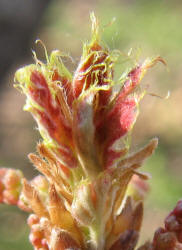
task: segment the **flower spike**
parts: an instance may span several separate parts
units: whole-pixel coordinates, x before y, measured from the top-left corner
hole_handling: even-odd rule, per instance
[[[138,170],[143,163],[154,151],[159,140],[153,139],[142,149],[132,154],[128,154],[129,148],[126,142],[130,135],[138,114],[139,101],[143,98],[144,93],[139,86],[147,70],[159,62],[165,63],[161,57],[147,59],[142,63],[138,63],[128,71],[123,72],[124,77],[116,81],[114,74],[114,67],[119,55],[105,47],[101,42],[98,21],[93,12],[90,16],[92,24],[92,34],[91,41],[84,44],[83,51],[79,64],[72,76],[61,60],[63,55],[59,50],[53,51],[49,56],[44,44],[40,41],[45,51],[46,63],[41,62],[33,51],[35,63],[18,70],[15,75],[16,85],[27,97],[25,109],[31,113],[37,123],[42,139],[37,146],[37,154],[29,154],[30,160],[41,174],[30,181],[26,180],[20,171],[4,168],[0,169],[0,202],[16,205],[25,210],[32,213],[27,220],[30,228],[30,234],[29,238],[35,250],[66,250],[70,249],[79,250],[130,250],[135,248],[138,240],[143,217],[143,200],[149,188],[147,182],[148,176]],[[161,242],[162,236],[168,235],[169,230],[181,242],[178,218],[181,216],[180,203],[166,221],[166,229],[157,232],[150,246],[158,246]]]

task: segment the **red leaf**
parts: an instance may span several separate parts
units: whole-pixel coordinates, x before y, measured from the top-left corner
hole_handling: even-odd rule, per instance
[[[135,120],[136,116],[136,103],[134,99],[135,98],[128,98],[123,100],[122,96],[122,92],[121,94],[121,98],[119,95],[118,99],[113,108],[106,116],[98,126],[97,125],[96,138],[97,140],[100,145],[103,146],[103,150],[102,155],[103,153],[104,167],[106,168],[110,166],[116,158],[120,156],[124,151],[123,150],[120,152],[116,152],[111,149],[112,144],[118,139],[126,134],[131,128]]]

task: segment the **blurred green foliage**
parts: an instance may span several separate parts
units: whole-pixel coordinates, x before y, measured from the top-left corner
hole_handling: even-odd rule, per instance
[[[152,178],[151,178],[149,182],[150,184],[150,191],[148,199],[150,206],[154,207],[158,207],[169,210],[173,208],[173,207],[182,195],[182,189],[181,180],[176,178],[173,174],[170,174],[170,170],[165,167],[168,165],[167,160],[168,157],[166,152],[162,149],[161,148],[155,152],[154,156],[152,156],[142,168],[143,171],[148,172],[150,173]]]
[[[28,240],[29,231],[28,226],[24,223],[26,222],[27,214],[24,213],[20,211],[19,210],[18,208],[6,205],[0,205],[0,220],[1,224],[0,229],[0,250],[18,250],[22,249],[31,250],[32,248]]]

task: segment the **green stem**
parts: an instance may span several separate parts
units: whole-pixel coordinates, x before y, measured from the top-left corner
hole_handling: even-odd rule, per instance
[[[91,245],[91,250],[104,250],[105,242],[104,232],[104,228],[101,221],[98,221],[93,224],[95,225],[92,225],[89,229],[90,233]]]

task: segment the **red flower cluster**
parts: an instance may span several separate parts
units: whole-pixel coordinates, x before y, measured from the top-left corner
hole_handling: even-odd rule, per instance
[[[149,187],[144,183],[148,176],[137,171],[144,160],[153,153],[157,145],[157,139],[152,139],[146,147],[131,155],[127,155],[129,148],[125,141],[135,122],[138,112],[138,104],[144,94],[138,87],[147,70],[159,61],[164,62],[160,57],[146,60],[142,63],[137,63],[123,73],[121,78],[116,80],[114,76],[114,66],[119,54],[102,46],[99,37],[98,21],[92,13],[92,37],[91,42],[84,45],[83,52],[80,62],[73,76],[69,72],[64,65],[59,51],[53,51],[50,56],[46,55],[47,63],[38,60],[34,52],[35,64],[23,67],[16,72],[15,78],[18,82],[17,86],[26,94],[27,98],[25,109],[31,112],[36,121],[43,140],[37,145],[38,155],[30,153],[29,157],[35,166],[44,176],[38,176],[30,182],[23,178],[22,173],[12,170],[0,169],[0,198],[2,202],[14,204],[33,213],[27,221],[31,229],[30,240],[35,249],[45,249],[64,250],[68,249],[89,250],[111,250],[132,249],[136,246],[143,216],[143,206],[142,201]]]

